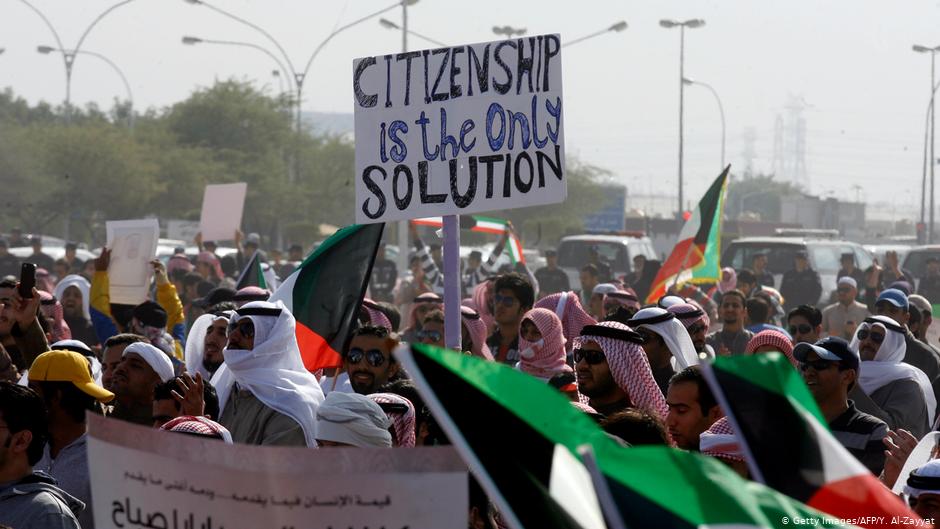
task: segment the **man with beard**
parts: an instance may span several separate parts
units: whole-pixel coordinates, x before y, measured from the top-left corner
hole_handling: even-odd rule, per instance
[[[147,342],[146,338],[142,336],[128,333],[111,336],[105,343],[102,355],[102,386],[109,391],[113,391],[113,377],[116,370],[122,360],[124,351],[130,344],[140,342]]]
[[[905,337],[906,329],[890,317],[878,315],[868,318],[860,325],[850,347],[858,351],[861,359],[859,382],[860,387],[869,398],[860,408],[885,421],[892,430],[904,428],[919,439],[927,433],[935,412],[936,402],[930,382],[925,374],[915,367],[903,362],[906,350]]]
[[[192,374],[200,374],[205,380],[210,380],[224,362],[223,351],[227,341],[227,329],[230,318],[235,309],[234,304],[226,302],[225,307],[231,305],[231,310],[219,310],[220,306],[214,306],[212,311],[199,317],[193,324],[188,337],[185,350],[186,370]]]
[[[221,406],[219,422],[231,432],[234,442],[258,445],[303,446],[316,447],[315,428],[316,412],[324,397],[316,378],[304,367],[296,337],[296,320],[280,300],[276,303],[255,301],[238,308],[230,319],[227,336],[227,344],[223,352],[224,362],[213,378]]]
[[[125,347],[122,356],[122,360],[115,370],[110,381],[115,398],[115,406],[110,416],[137,424],[148,426],[152,425],[152,405],[154,398],[154,391],[157,385],[175,378],[172,362],[164,352],[146,342],[135,342]]]
[[[67,323],[73,338],[83,342],[92,348],[100,343],[91,320],[89,297],[91,284],[83,277],[79,275],[68,275],[57,284],[53,294],[62,304],[65,322]]]
[[[747,343],[754,334],[744,328],[744,320],[746,299],[744,294],[738,290],[729,290],[722,295],[719,313],[723,324],[722,329],[709,335],[705,341],[715,350],[717,354],[723,356],[744,354]]]
[[[343,356],[344,368],[354,392],[365,395],[376,392],[387,383],[395,378],[398,373],[400,366],[392,353],[399,343],[396,336],[383,327],[367,325],[353,330],[348,349]]]
[[[904,362],[915,367],[924,373],[933,386],[940,390],[940,358],[935,351],[915,337],[907,326],[910,320],[909,303],[907,296],[902,290],[890,288],[881,292],[875,303],[875,314],[883,316],[887,316],[899,324],[903,329],[906,351],[902,358]],[[934,391],[935,398],[940,398],[940,392]],[[929,420],[933,422],[933,416]]]
[[[605,417],[628,408],[645,410],[661,419],[665,417],[667,409],[665,400],[653,377],[646,355],[641,347],[642,336],[624,324],[612,321],[607,321],[594,325],[586,325],[576,341],[573,355],[580,393],[590,398],[589,405]]]

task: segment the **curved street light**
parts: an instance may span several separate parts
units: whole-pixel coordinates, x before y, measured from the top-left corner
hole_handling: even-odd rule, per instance
[[[930,106],[931,110],[929,114],[930,124],[930,201],[929,224],[927,227],[927,243],[931,245],[934,241],[935,198],[934,195],[935,181],[934,179],[936,160],[934,152],[935,148],[935,140],[934,136],[935,128],[934,102],[935,96],[935,62],[937,52],[940,52],[940,46],[930,47],[916,44],[912,46],[912,51],[919,53],[929,53],[931,56],[931,78],[930,83],[931,93]],[[921,219],[922,224],[924,221],[924,205],[922,198]],[[922,187],[926,188],[926,173]]]
[[[720,170],[723,170],[725,166],[725,150],[726,128],[725,116],[723,110],[723,106],[719,96],[715,89],[710,85],[701,81],[697,81],[687,78],[683,78],[683,83],[686,85],[698,85],[705,88],[711,92],[715,99],[719,110],[721,122],[721,161]]]
[[[134,99],[131,87],[123,71],[111,60],[102,54],[87,50],[71,51],[66,51],[50,46],[42,46],[37,46],[37,51],[41,54],[49,54],[55,52],[86,55],[95,57],[109,65],[118,75],[121,79],[127,94],[130,105],[129,128],[133,128],[133,103]]]
[[[678,27],[680,28],[680,68],[679,77],[680,81],[679,86],[679,141],[678,164],[678,216],[681,216],[684,210],[683,178],[684,144],[683,146],[684,120],[684,57],[684,32],[686,28],[694,29],[704,25],[705,21],[701,19],[691,19],[683,21],[677,21],[669,19],[663,19],[658,22],[660,26],[668,29]]]
[[[118,8],[134,1],[135,0],[123,0],[114,4],[99,14],[85,29],[74,47],[68,50],[64,46],[60,37],[54,26],[44,14],[27,0],[19,0],[37,14],[41,18],[52,34],[58,47],[54,48],[62,53],[66,75],[66,96],[65,100],[66,122],[70,124],[71,118],[71,78],[76,57],[81,50],[81,46],[91,31],[104,17]]]
[[[183,36],[180,41],[185,45],[210,44],[236,46],[251,48],[264,54],[274,61],[278,68],[285,76],[290,75],[290,72],[275,54],[262,46],[255,44],[246,42],[211,39],[207,39],[193,36]]]
[[[610,32],[620,32],[625,30],[628,26],[627,21],[620,21],[607,28],[585,36],[572,40],[562,44],[562,48],[576,44],[592,38],[600,36]]]
[[[407,30],[398,24],[385,18],[379,18],[379,24],[383,27],[389,29],[403,31],[410,35],[411,35],[426,41],[439,47],[447,47],[448,45],[419,33],[411,30]]]

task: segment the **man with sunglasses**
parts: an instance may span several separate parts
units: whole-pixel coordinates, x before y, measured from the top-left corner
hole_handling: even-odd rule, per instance
[[[345,370],[352,388],[355,393],[366,395],[377,392],[380,388],[394,378],[398,372],[400,366],[392,354],[399,342],[396,335],[389,333],[386,328],[367,325],[354,330],[347,350],[343,356]]]
[[[443,311],[439,310],[433,310],[426,315],[423,320],[421,330],[415,334],[419,342],[440,347],[445,347],[444,334],[444,330],[445,320]]]
[[[902,290],[890,288],[881,292],[875,303],[875,311],[877,315],[889,317],[900,325],[903,329],[906,352],[903,359],[904,362],[915,367],[924,373],[934,388],[940,389],[940,355],[926,344],[915,337],[908,327],[910,319],[910,304],[907,296]],[[940,401],[940,391],[934,390],[934,398]],[[934,417],[930,417],[931,423]]]
[[[521,321],[525,313],[532,308],[534,301],[534,289],[525,277],[518,273],[512,272],[500,276],[496,279],[493,290],[494,309],[493,313],[497,326],[493,334],[487,339],[487,343],[496,361],[514,365],[520,360],[519,351],[519,333]]]
[[[850,348],[848,342],[838,337],[829,337],[814,343],[798,343],[794,349],[794,355],[798,362],[803,379],[815,399],[835,438],[874,474],[879,476],[885,464],[885,448],[882,440],[887,436],[888,425],[880,419],[857,409],[849,394],[857,383],[860,361],[858,354]]]
[[[888,316],[871,316],[860,325],[850,347],[858,351],[861,359],[859,378],[859,386],[867,397],[855,397],[859,408],[885,421],[892,430],[903,428],[919,439],[928,431],[935,412],[936,402],[930,382],[921,370],[904,362],[906,352],[905,335],[906,329]]]
[[[258,445],[303,446],[316,447],[315,426],[317,409],[325,398],[317,380],[304,366],[295,335],[296,321],[281,301],[274,302],[255,301],[238,308],[230,319],[227,344],[223,352],[224,362],[213,378],[220,406],[219,422],[230,431],[234,442]]]
[[[800,305],[789,311],[787,318],[788,330],[794,344],[803,342],[808,343],[814,343],[819,340],[822,329],[822,315],[819,309],[811,305]]]
[[[822,329],[827,335],[849,340],[854,335],[857,325],[870,315],[866,305],[857,301],[858,288],[856,280],[852,277],[847,275],[840,278],[837,283],[837,302],[825,307],[822,312]]]
[[[642,337],[624,324],[612,321],[607,321],[594,325],[584,326],[572,352],[580,392],[589,398],[589,405],[605,417],[630,407],[647,410],[663,420],[667,411],[665,399],[654,379],[646,355],[641,347]]]

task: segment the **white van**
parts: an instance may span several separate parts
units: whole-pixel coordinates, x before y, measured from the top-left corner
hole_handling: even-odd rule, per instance
[[[559,243],[558,252],[558,266],[566,272],[572,289],[580,289],[580,269],[589,262],[590,248],[595,247],[602,260],[608,264],[614,277],[620,277],[632,272],[632,259],[638,255],[642,255],[649,259],[656,259],[657,255],[650,238],[641,233],[620,235],[580,235],[563,237]]]

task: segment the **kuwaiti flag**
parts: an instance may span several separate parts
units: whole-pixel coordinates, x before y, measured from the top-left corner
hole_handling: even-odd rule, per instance
[[[239,277],[236,284],[236,290],[251,286],[259,287],[264,289],[268,288],[267,282],[260,258],[259,252],[255,251]]]
[[[281,300],[296,318],[296,335],[305,367],[311,371],[326,367],[340,366],[340,354],[351,330],[363,300],[385,224],[380,224],[355,225],[342,228],[318,246],[281,285],[271,296],[270,301]]]
[[[472,215],[461,215],[459,219],[460,227],[463,230],[500,235],[504,233],[508,222],[502,219]],[[526,263],[522,245],[515,233],[512,233],[506,243],[504,250],[510,258],[512,264],[514,265],[519,262]],[[441,228],[443,225],[442,217],[428,217],[424,218],[419,218],[412,221],[415,225],[437,228]]]
[[[413,379],[431,411],[511,527],[515,529],[579,528],[583,529],[626,528],[761,527],[790,527],[798,521],[821,526],[820,513],[765,486],[744,480],[718,460],[664,446],[627,448],[614,442],[594,422],[557,391],[541,381],[508,366],[430,346],[415,344],[401,347],[395,353]],[[579,454],[589,446],[602,479],[593,481]]]
[[[915,520],[919,519],[902,501],[883,485],[833,437],[814,399],[799,374],[781,353],[768,353],[752,356],[718,357],[712,365],[705,364],[705,375],[741,441],[751,474],[754,479],[812,507],[838,518],[857,520],[855,524],[866,528],[889,527],[894,516]]]
[[[651,290],[646,299],[647,303],[656,303],[673,284],[715,282],[720,279],[720,237],[724,199],[727,187],[727,178],[730,168],[729,164],[709,188],[680,232],[675,246],[655,277]]]

